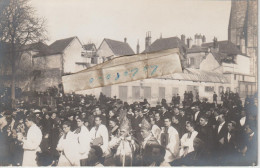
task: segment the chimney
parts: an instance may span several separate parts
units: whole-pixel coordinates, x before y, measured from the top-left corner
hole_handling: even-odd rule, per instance
[[[136,50],[136,54],[139,54],[140,50],[139,40],[138,39]]]
[[[186,38],[184,34],[182,34],[181,36],[181,40],[185,45],[186,43]]]
[[[213,47],[211,47],[211,51],[218,52],[219,52],[219,46],[217,40],[216,36],[215,38],[214,36],[213,43]]]
[[[149,30],[146,34],[145,43],[145,50],[148,51],[151,44],[151,33]]]
[[[204,34],[202,37],[202,43],[205,43],[206,42],[206,38]]]
[[[125,36],[124,41],[124,43],[127,43],[127,38]]]
[[[214,37],[213,42],[213,48],[217,48],[218,47],[217,43],[217,39],[218,38]]]
[[[191,37],[187,39],[187,44],[188,48],[191,48],[193,44],[192,42],[193,42],[192,38]]]

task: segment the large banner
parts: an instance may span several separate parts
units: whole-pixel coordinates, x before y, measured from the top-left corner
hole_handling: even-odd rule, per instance
[[[87,69],[70,75],[64,76],[62,78],[64,90],[65,93],[69,93],[77,91],[85,90],[110,85],[139,80],[156,77],[167,75],[179,72],[182,72],[180,57],[178,49],[172,49],[168,50],[146,54],[142,54],[129,56],[124,56],[118,57],[106,62]]]

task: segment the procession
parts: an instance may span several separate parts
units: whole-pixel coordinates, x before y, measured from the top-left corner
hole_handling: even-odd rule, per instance
[[[190,1],[174,0],[151,1],[147,0],[95,0],[68,0],[64,1],[54,0],[0,0],[0,166],[19,166],[23,167],[54,166],[66,167],[77,166],[99,167],[108,166],[124,167],[149,166],[159,167],[182,166],[258,166],[258,161],[258,9],[258,0],[194,0]]]
[[[32,101],[24,101],[22,92],[16,109],[8,109],[8,88],[1,93],[1,116],[0,121],[1,137],[1,166],[108,166],[184,166],[194,165],[198,166],[215,165],[232,165],[237,164],[254,165],[257,154],[256,142],[257,132],[257,109],[253,98],[248,97],[243,105],[237,93],[227,92],[223,94],[224,104],[198,99],[191,102],[187,99],[181,100],[174,98],[170,103],[163,99],[153,108],[146,99],[142,102],[136,102],[129,104],[115,97],[109,98],[102,94],[97,98],[91,95],[64,94],[55,89],[41,94],[54,96],[57,103],[55,108],[37,105],[36,101],[39,97],[36,94]]]

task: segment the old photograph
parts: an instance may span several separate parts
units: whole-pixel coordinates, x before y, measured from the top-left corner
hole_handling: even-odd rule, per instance
[[[120,167],[153,166],[167,167],[174,166],[258,166],[258,0],[0,0],[0,166],[61,166],[65,167],[76,166],[116,166]]]

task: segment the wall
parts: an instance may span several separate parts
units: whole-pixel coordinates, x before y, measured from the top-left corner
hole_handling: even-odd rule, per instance
[[[58,86],[61,82],[61,70],[58,68],[53,68],[55,69],[41,70],[41,71],[39,75],[32,81],[31,86],[32,89],[38,91],[45,91],[49,88],[47,87],[51,87],[55,86],[58,87]]]
[[[200,98],[207,97],[211,103],[212,101],[214,92],[206,92],[205,90],[205,86],[212,86],[214,87],[214,91],[219,95],[219,87],[223,85],[225,91],[227,87],[231,87],[229,83],[214,83],[196,82],[190,81],[162,79],[146,79],[144,80],[136,81],[115,85],[113,85],[109,87],[111,92],[111,97],[115,96],[119,99],[119,86],[127,86],[128,103],[132,103],[135,101],[143,101],[144,97],[144,88],[147,87],[151,87],[151,96],[150,100],[148,97],[148,102],[153,105],[156,105],[158,101],[159,103],[162,99],[159,99],[159,87],[164,87],[165,89],[165,99],[166,99],[168,103],[172,101],[171,100],[174,94],[174,91],[177,87],[179,96],[180,95],[182,101],[184,92],[188,89],[189,86],[194,86],[198,87]],[[94,95],[98,97],[103,90],[104,93],[104,89],[100,88],[94,88],[96,89],[92,89],[83,91],[80,91],[75,93],[84,94],[90,94]],[[139,86],[140,88],[140,97],[135,99],[134,99],[132,94],[133,92],[133,86]],[[220,99],[220,95],[218,98]]]
[[[63,54],[64,68],[64,73],[74,73],[80,71],[86,68],[83,68],[83,66],[80,66],[76,65],[76,62],[87,62],[87,58],[86,57],[82,57],[81,54],[84,50],[81,44],[77,38],[74,38],[74,39],[65,50]]]
[[[114,55],[114,54],[106,42],[107,41],[103,41],[99,48],[97,52],[97,56],[102,57],[108,57]]]
[[[34,69],[50,69],[57,68],[61,70],[62,69],[61,58],[61,54],[57,54],[55,55],[44,56],[38,57],[34,57],[33,60],[33,65]]]
[[[204,58],[200,64],[199,68],[200,70],[211,71],[219,67],[220,65],[216,60],[214,56],[213,57],[212,53],[210,53],[206,56],[205,60]]]
[[[237,65],[236,70],[237,73],[248,74],[250,74],[250,58],[246,56],[241,55],[237,55],[236,57],[236,61],[235,59]]]
[[[188,53],[187,56],[187,61],[192,58],[194,59],[194,64],[192,65],[188,63],[187,64],[189,68],[194,68],[198,69],[200,68],[200,64],[203,59],[204,56],[205,58],[205,53],[203,52],[199,52],[201,53]]]

